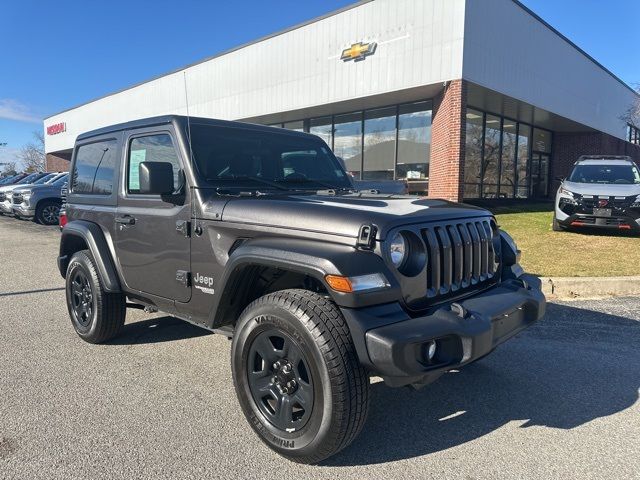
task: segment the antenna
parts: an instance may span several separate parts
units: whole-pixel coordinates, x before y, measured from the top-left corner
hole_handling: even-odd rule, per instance
[[[183,79],[185,94],[186,108],[187,122],[188,138],[189,152],[192,169],[194,165],[192,145],[191,138],[191,128],[190,121],[189,104],[187,84],[186,73],[186,69],[183,73]]]

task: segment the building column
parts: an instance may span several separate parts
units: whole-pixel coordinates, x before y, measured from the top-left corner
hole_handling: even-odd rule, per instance
[[[433,198],[439,198],[454,201],[461,201],[463,193],[465,132],[467,86],[465,80],[456,80],[447,83],[442,93],[434,100],[432,124],[431,154],[429,172],[429,186],[428,197]]]
[[[65,172],[69,170],[72,152],[72,150],[64,151],[52,153],[47,153],[46,155],[45,170],[51,172],[58,171]]]

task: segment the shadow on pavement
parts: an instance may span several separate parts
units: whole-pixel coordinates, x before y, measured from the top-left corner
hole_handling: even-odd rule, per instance
[[[457,446],[486,435],[513,421],[522,422],[521,428],[540,426],[561,429],[572,429],[596,419],[617,413],[630,407],[637,401],[640,382],[640,322],[625,318],[564,305],[550,304],[546,319],[498,349],[487,358],[456,373],[449,373],[433,384],[420,391],[390,389],[381,383],[372,385],[371,407],[368,421],[361,434],[349,448],[323,463],[328,466],[360,465],[381,463],[424,455]]]
[[[129,324],[125,324],[120,334],[108,344],[119,345],[130,345],[149,344],[174,341],[197,337],[212,334],[212,332],[196,326],[171,316],[165,316],[133,323]]]

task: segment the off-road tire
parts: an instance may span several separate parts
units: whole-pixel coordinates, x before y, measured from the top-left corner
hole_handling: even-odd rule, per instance
[[[105,342],[116,336],[121,330],[124,324],[126,315],[126,300],[124,295],[119,293],[108,293],[104,291],[91,254],[87,249],[74,254],[69,263],[66,274],[66,300],[71,322],[77,334],[86,342],[96,344]],[[85,309],[85,314],[78,314],[78,303],[79,295],[76,293],[80,284],[89,289],[91,298],[86,304],[90,306],[90,313],[87,313],[89,308]]]
[[[556,232],[561,232],[566,230],[566,227],[560,225],[555,215],[554,213],[552,225],[552,230]]]
[[[59,217],[61,206],[61,202],[54,200],[46,200],[38,203],[35,214],[35,218],[37,222],[43,225],[57,225],[59,221]],[[51,215],[57,208],[57,215],[55,218]]]
[[[348,327],[338,308],[331,300],[310,291],[291,289],[268,294],[251,303],[240,316],[235,329],[231,351],[232,376],[239,402],[250,425],[265,444],[278,453],[297,463],[315,464],[335,454],[350,444],[360,432],[366,420],[369,404],[369,382],[367,373],[358,360]],[[307,361],[313,381],[313,406],[309,418],[304,425],[294,431],[286,431],[275,426],[260,409],[252,393],[249,380],[249,356],[254,342],[260,335],[272,331],[278,331],[294,340]]]

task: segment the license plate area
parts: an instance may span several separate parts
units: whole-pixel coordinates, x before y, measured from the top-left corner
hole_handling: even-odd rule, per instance
[[[594,216],[603,217],[611,217],[612,215],[612,209],[602,208],[594,208],[593,210],[593,214]]]

